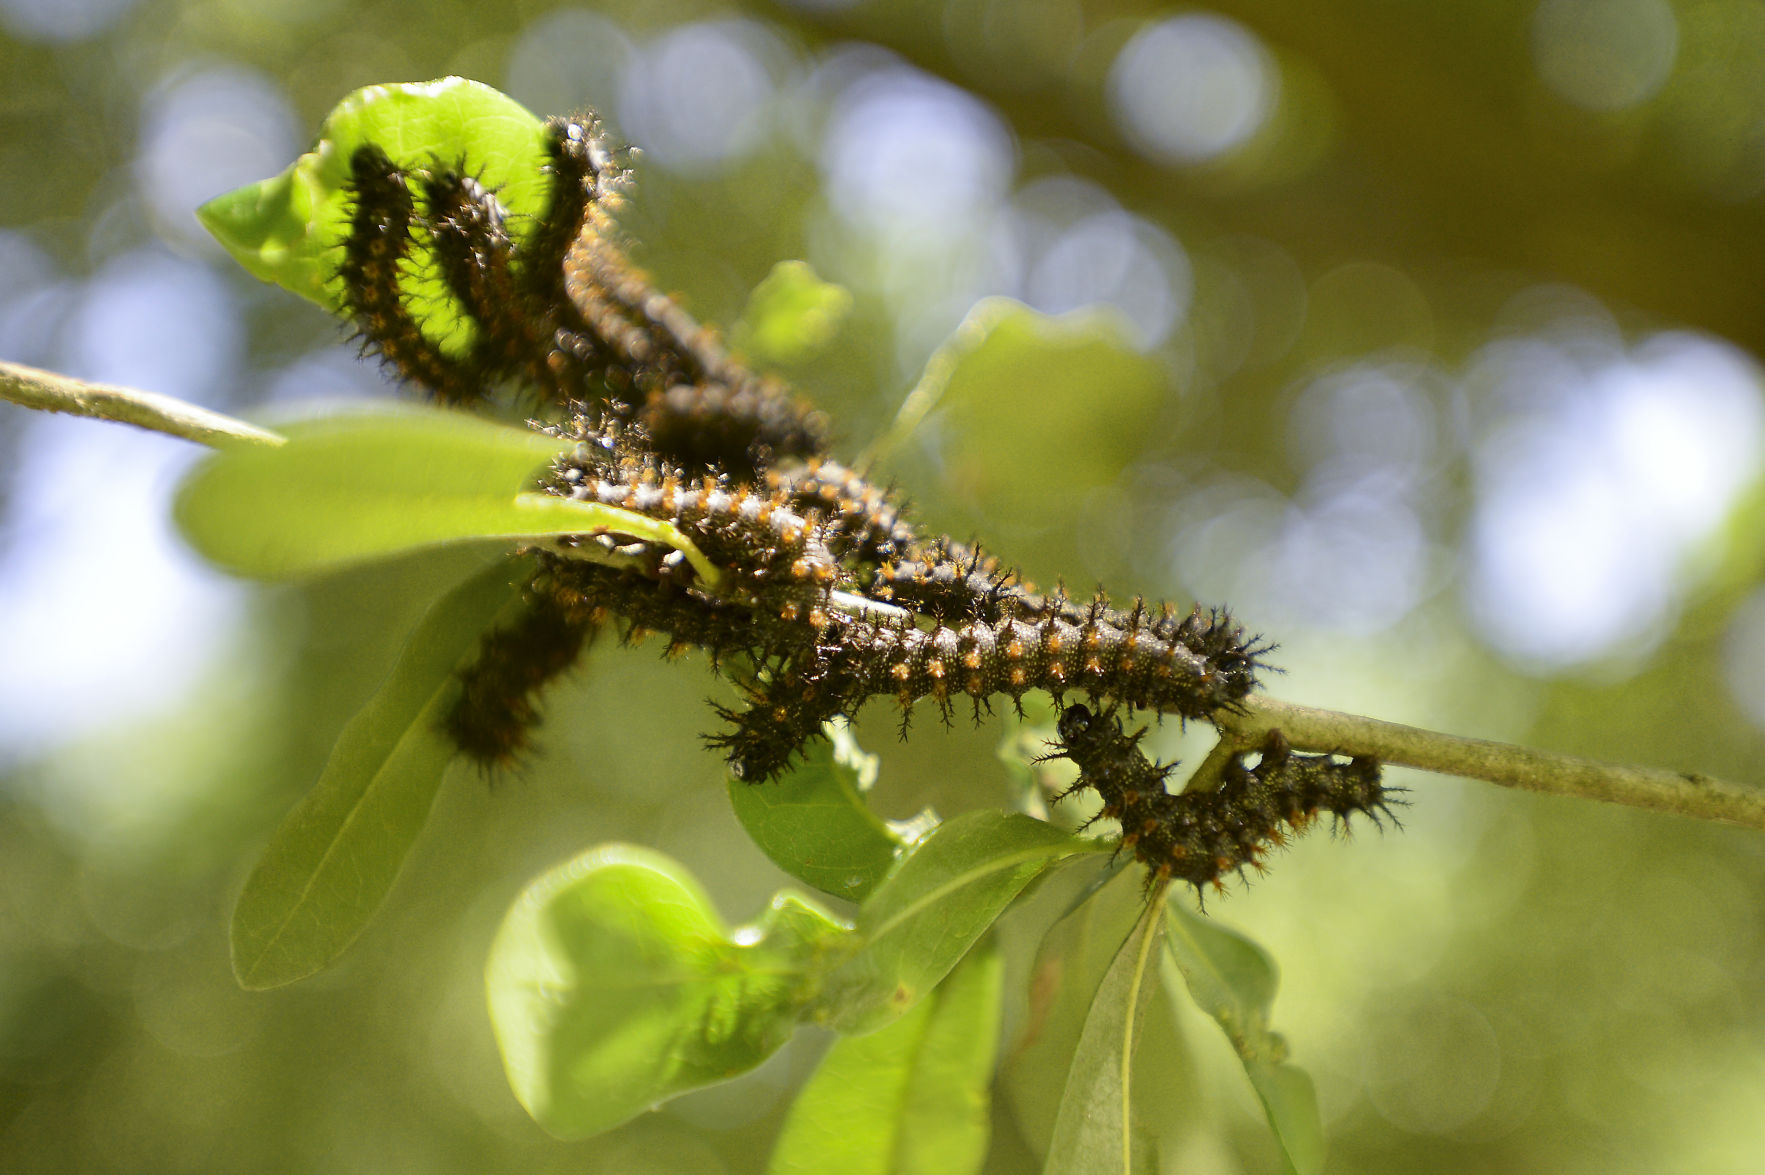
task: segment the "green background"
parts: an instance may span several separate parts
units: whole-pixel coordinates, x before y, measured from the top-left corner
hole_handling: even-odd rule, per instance
[[[1555,662],[1504,653],[1478,594],[1479,532],[1512,430],[1543,419],[1569,454],[1600,451],[1603,399],[1586,372],[1645,363],[1667,330],[1765,348],[1765,19],[1733,0],[1582,3],[1219,2],[1279,92],[1254,134],[1211,160],[1185,163],[1145,151],[1110,106],[1112,62],[1174,8],[1061,0],[732,7],[661,0],[554,11],[548,4],[139,2],[80,37],[48,38],[11,4],[0,16],[0,227],[54,268],[54,282],[0,271],[6,357],[73,369],[81,292],[140,249],[213,273],[242,357],[203,400],[236,413],[289,400],[289,370],[348,373],[336,327],[316,309],[249,279],[203,240],[189,209],[226,186],[154,203],[156,114],[191,78],[243,77],[284,104],[290,151],[356,86],[461,73],[500,87],[542,112],[594,101],[634,138],[667,104],[628,78],[663,75],[684,33],[744,46],[767,95],[738,149],[709,161],[657,134],[627,218],[646,266],[706,319],[731,324],[776,260],[801,256],[855,293],[855,313],[830,348],[787,372],[837,419],[846,457],[883,436],[924,361],[980,295],[1031,291],[988,273],[988,219],[953,243],[913,217],[967,161],[927,151],[881,177],[893,231],[868,231],[824,178],[862,70],[920,71],[967,91],[1008,143],[997,199],[1039,200],[1055,228],[1116,204],[1179,244],[1193,288],[1187,312],[1141,354],[1106,319],[957,340],[941,407],[884,461],[931,524],[991,541],[1038,579],[1230,605],[1280,644],[1280,697],[1569,751],[1762,781],[1761,737],[1730,684],[1748,674],[1745,611],[1761,579],[1759,507],[1745,486],[1665,566],[1667,604],[1623,637]],[[503,910],[531,877],[600,840],[653,845],[690,866],[732,924],[752,918],[781,880],[729,814],[704,697],[730,698],[703,666],[604,641],[552,699],[540,757],[515,777],[488,781],[456,766],[391,902],[336,971],[274,993],[239,992],[227,961],[228,912],[260,846],[305,789],[425,606],[472,561],[432,553],[251,594],[194,685],[71,737],[0,753],[0,1171],[757,1171],[825,1037],[805,1031],[760,1071],[583,1143],[554,1142],[527,1118],[505,1083],[482,1001],[482,966]],[[1411,791],[1403,834],[1309,837],[1208,911],[1266,946],[1283,970],[1273,1022],[1317,1084],[1335,1171],[1753,1172],[1765,1147],[1764,839],[1734,830],[1394,772]],[[1144,1118],[1176,1171],[1269,1171],[1278,1163],[1253,1092],[1217,1030],[1194,1018],[1148,1024]],[[874,801],[887,818],[1001,805],[1012,784],[993,756],[1002,726],[945,730],[924,713],[906,744],[881,706],[857,730],[884,761]],[[1370,543],[1367,528],[1316,532],[1349,570],[1273,538],[1339,474],[1377,473],[1389,453],[1425,454],[1403,501],[1420,545]],[[1010,1004],[989,1171],[1036,1171],[1057,1071],[1021,1064]],[[0,627],[8,683],[93,663],[73,696],[98,713],[128,665],[85,656],[101,625],[71,620],[46,636]],[[1369,370],[1400,384],[1430,443],[1399,445],[1400,421],[1311,390]],[[21,411],[0,409],[12,502],[44,490],[27,455],[49,435]],[[1556,379],[1518,386],[1490,380],[1492,348],[1554,347]],[[98,526],[55,555],[69,584],[104,575],[114,537]],[[105,581],[104,608],[145,609],[124,574]],[[1418,564],[1399,605],[1379,605],[1394,581],[1393,550]],[[11,569],[34,548],[16,512],[4,537]],[[1662,439],[1658,460],[1690,482],[1702,466]],[[367,370],[294,382],[318,398]],[[1158,735],[1164,754],[1201,755],[1172,725]],[[1023,218],[1022,266],[1047,255]],[[242,151],[219,133],[201,151]]]

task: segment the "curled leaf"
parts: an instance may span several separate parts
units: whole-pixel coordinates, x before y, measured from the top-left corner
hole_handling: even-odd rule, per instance
[[[806,899],[780,893],[756,924],[726,929],[700,886],[679,864],[656,852],[628,845],[607,845],[585,853],[531,884],[507,914],[487,961],[487,987],[492,1023],[514,1093],[541,1126],[562,1139],[582,1138],[603,1132],[678,1094],[735,1076],[756,1066],[785,1042],[812,996],[823,958],[843,945],[848,930]]]

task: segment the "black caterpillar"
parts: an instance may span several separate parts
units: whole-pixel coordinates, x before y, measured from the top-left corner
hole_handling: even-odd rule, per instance
[[[915,702],[929,697],[947,722],[957,698],[968,698],[977,720],[995,697],[1077,693],[1109,708],[1099,718],[1081,704],[1064,705],[1060,744],[1123,827],[1123,843],[1158,874],[1204,884],[1257,861],[1261,848],[1317,811],[1383,813],[1377,766],[1266,751],[1256,769],[1239,766],[1218,792],[1192,798],[1164,793],[1165,768],[1147,762],[1114,714],[1139,709],[1205,720],[1235,708],[1255,689],[1265,647],[1221,612],[1039,593],[1013,569],[977,547],[919,531],[893,492],[829,458],[826,419],[779,383],[751,372],[628,262],[615,218],[630,185],[624,153],[609,145],[595,120],[547,122],[549,207],[536,222],[515,226],[496,196],[459,163],[398,164],[370,145],[351,157],[351,222],[338,271],[348,313],[364,347],[442,403],[473,408],[508,390],[537,412],[535,425],[579,442],[543,479],[542,490],[674,522],[722,573],[717,585],[699,582],[681,555],[613,535],[561,541],[538,553],[522,618],[485,637],[445,729],[464,754],[491,768],[514,763],[529,746],[544,686],[571,667],[595,632],[611,620],[626,636],[663,631],[671,654],[698,648],[739,681],[747,706],[717,709],[729,725],[708,740],[726,753],[732,773],[754,784],[779,776],[832,716],[851,716],[874,697],[896,701],[905,727]],[[434,308],[414,303],[411,274],[428,274],[447,290],[462,327],[446,341],[429,337]]]
[[[1382,785],[1380,764],[1365,757],[1343,761],[1329,755],[1295,754],[1278,731],[1269,737],[1254,768],[1235,758],[1228,761],[1217,790],[1171,793],[1165,786],[1176,765],[1150,761],[1138,745],[1146,731],[1125,732],[1116,715],[1075,704],[1066,708],[1058,720],[1058,743],[1048,759],[1070,759],[1080,770],[1079,780],[1058,799],[1089,787],[1104,800],[1099,817],[1117,820],[1122,829],[1121,845],[1149,868],[1149,882],[1170,878],[1188,882],[1204,895],[1207,888],[1222,889],[1225,874],[1262,869],[1267,850],[1308,829],[1321,812],[1330,813],[1344,828],[1353,814],[1364,814],[1378,826],[1401,801]]]

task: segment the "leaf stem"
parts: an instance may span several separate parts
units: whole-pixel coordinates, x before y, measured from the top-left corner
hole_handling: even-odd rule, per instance
[[[1725,781],[1704,774],[1620,764],[1442,733],[1356,715],[1302,706],[1255,695],[1242,703],[1242,712],[1216,714],[1222,745],[1232,748],[1223,755],[1209,754],[1197,777],[1219,758],[1260,748],[1270,733],[1279,730],[1294,750],[1373,757],[1379,761],[1536,792],[1609,802],[1765,830],[1765,789]],[[1206,779],[1197,779],[1190,786],[1207,786]]]
[[[0,361],[0,398],[29,408],[121,422],[217,448],[245,445],[281,445],[283,437],[231,417],[168,396],[120,386],[92,383],[20,364]]]

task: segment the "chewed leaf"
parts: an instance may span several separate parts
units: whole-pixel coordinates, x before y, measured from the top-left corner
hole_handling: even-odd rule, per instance
[[[270,579],[292,578],[383,555],[446,542],[614,532],[680,549],[710,584],[719,574],[673,524],[617,508],[522,491],[545,465],[575,442],[452,412],[399,407],[284,425],[285,445],[235,449],[215,455],[194,469],[179,491],[174,514],[184,537],[207,559],[238,574]]]
[[[446,766],[456,752],[441,731],[441,718],[458,693],[457,667],[475,652],[479,638],[516,600],[530,568],[502,562],[455,588],[433,607],[413,633],[385,684],[346,726],[317,784],[279,827],[247,881],[234,909],[231,946],[234,970],[241,985],[250,989],[272,988],[301,979],[326,967],[353,943],[382,904],[428,816]]]
[[[850,932],[814,905],[786,891],[754,925],[731,930],[724,925],[700,886],[680,865],[655,851],[612,844],[589,851],[536,880],[510,910],[493,944],[486,974],[491,1017],[510,1083],[521,1102],[540,1125],[560,1138],[582,1138],[603,1132],[681,1093],[732,1077],[759,1064],[787,1040],[812,992],[818,963]]]
[[[346,189],[351,155],[362,145],[376,144],[396,163],[411,167],[464,161],[512,214],[510,227],[518,233],[546,210],[544,123],[514,100],[484,84],[455,76],[429,82],[368,86],[347,96],[322,123],[315,146],[279,175],[219,196],[198,209],[199,220],[250,273],[337,312],[341,311],[338,250],[349,229],[349,195]]]

